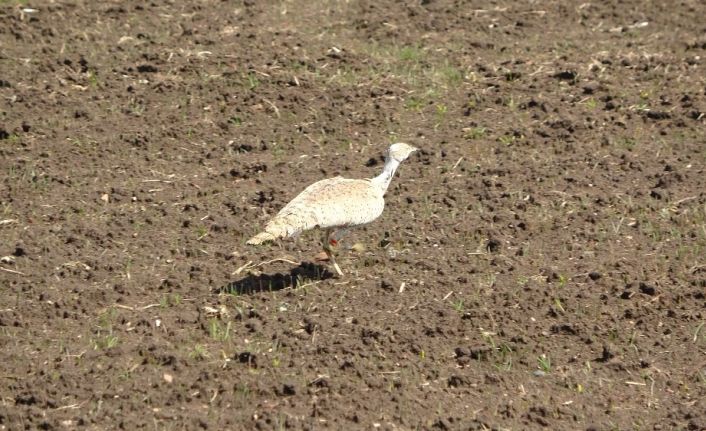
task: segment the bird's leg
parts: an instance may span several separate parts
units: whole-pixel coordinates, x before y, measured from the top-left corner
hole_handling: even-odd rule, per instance
[[[328,229],[324,231],[323,240],[323,247],[326,254],[328,258],[333,265],[336,271],[339,276],[343,276],[342,272],[334,257],[334,247],[337,247],[338,242],[332,234],[332,229]]]

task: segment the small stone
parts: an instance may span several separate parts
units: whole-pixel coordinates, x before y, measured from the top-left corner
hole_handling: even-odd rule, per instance
[[[656,293],[656,289],[653,287],[642,282],[639,284],[639,288],[641,292],[650,296],[654,296]]]
[[[486,245],[487,250],[492,253],[496,252],[500,249],[501,243],[499,240],[490,238],[492,239],[489,239]]]
[[[255,355],[251,353],[246,351],[241,353],[237,355],[237,359],[240,363],[247,364],[253,368],[257,368],[257,364],[256,357]]]
[[[457,360],[457,365],[461,367],[464,367],[470,364],[471,360],[471,358],[469,357],[458,357]]]
[[[587,82],[583,87],[583,90],[584,94],[593,94],[597,91],[598,91],[600,87],[600,83],[593,81],[589,81],[591,82]]]
[[[250,333],[256,333],[260,332],[262,328],[262,324],[257,320],[255,319],[251,319],[243,326],[248,329]]]
[[[602,278],[602,274],[598,272],[593,271],[589,273],[588,276],[592,281],[596,281]]]
[[[554,77],[560,80],[573,80],[578,76],[577,72],[570,70],[566,70],[554,74]]]
[[[291,396],[296,395],[296,390],[294,385],[290,383],[284,383],[279,394],[279,395],[284,396]]]
[[[471,352],[470,349],[463,347],[458,347],[455,349],[455,353],[456,357],[458,357],[471,356]]]
[[[610,360],[616,356],[616,352],[614,346],[610,344],[604,344],[603,347],[602,354],[600,360],[602,362],[606,362]]]
[[[380,283],[380,287],[384,290],[388,291],[392,291],[393,289],[392,284],[384,280],[383,279]]]
[[[455,387],[468,386],[470,383],[466,377],[457,375],[453,375],[449,377],[447,382],[450,387]]]

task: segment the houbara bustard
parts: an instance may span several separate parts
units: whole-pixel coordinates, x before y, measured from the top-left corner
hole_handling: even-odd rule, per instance
[[[339,276],[344,275],[334,257],[333,249],[348,228],[364,225],[372,222],[382,214],[384,207],[384,196],[399,165],[418,149],[405,143],[395,143],[388,148],[383,173],[371,179],[347,179],[340,176],[319,181],[310,185],[283,208],[266,225],[264,231],[247,240],[247,244],[256,245],[282,238],[295,237],[303,231],[318,228],[323,230],[322,244],[327,257],[331,262]]]

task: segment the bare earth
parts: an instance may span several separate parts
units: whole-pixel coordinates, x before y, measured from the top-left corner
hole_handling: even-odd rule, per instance
[[[480,429],[706,430],[706,4],[702,1],[335,1],[43,1],[1,0],[0,19],[0,429],[290,429],[473,430]],[[313,181],[330,176],[370,177],[380,173],[383,150],[398,140],[422,149],[402,165],[388,192],[386,212],[376,223],[348,234],[338,261],[347,276],[336,279],[328,266],[312,263],[320,248],[317,234],[256,249],[244,243],[285,203]]]

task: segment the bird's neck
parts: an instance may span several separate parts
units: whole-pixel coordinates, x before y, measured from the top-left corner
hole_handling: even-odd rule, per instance
[[[400,163],[392,157],[388,157],[386,160],[383,171],[382,173],[371,180],[371,182],[380,188],[384,195]]]

